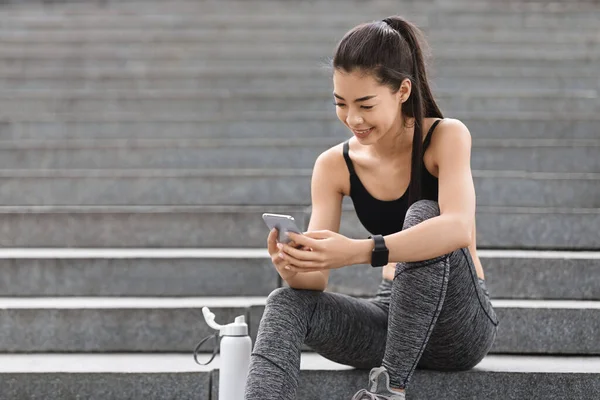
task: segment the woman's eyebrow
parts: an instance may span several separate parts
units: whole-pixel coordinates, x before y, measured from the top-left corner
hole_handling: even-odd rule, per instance
[[[377,95],[370,95],[368,96],[362,97],[355,100],[354,99],[355,104],[357,102],[361,102],[369,100],[373,98],[377,97]],[[337,98],[344,101],[346,100],[334,92],[333,95]]]

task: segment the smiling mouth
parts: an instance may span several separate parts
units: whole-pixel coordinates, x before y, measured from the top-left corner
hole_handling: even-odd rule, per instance
[[[358,130],[352,129],[353,132],[358,135],[365,135],[371,132],[374,128],[373,127],[365,130]]]

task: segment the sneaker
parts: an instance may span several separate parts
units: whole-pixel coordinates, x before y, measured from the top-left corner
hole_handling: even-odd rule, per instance
[[[363,389],[360,390],[353,396],[351,400],[405,400],[405,394],[403,393],[395,392],[390,389],[389,382],[389,375],[385,367],[379,367],[371,369],[369,376],[370,387],[369,390]],[[385,377],[385,386],[378,390],[379,376]]]

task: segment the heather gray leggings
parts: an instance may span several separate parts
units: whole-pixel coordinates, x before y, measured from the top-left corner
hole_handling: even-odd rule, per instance
[[[397,264],[394,281],[382,280],[377,295],[368,300],[337,293],[286,288],[278,288],[269,295],[252,354],[245,395],[245,400],[295,400],[299,381],[301,349],[303,342],[326,358],[338,363],[362,369],[384,366],[389,371],[391,387],[405,388],[416,368],[443,370],[468,370],[480,362],[489,351],[496,337],[498,319],[492,307],[484,280],[479,280],[469,250],[464,248],[431,260]],[[440,214],[437,202],[423,200],[413,204],[408,210],[403,230]],[[365,375],[365,389],[368,382]]]

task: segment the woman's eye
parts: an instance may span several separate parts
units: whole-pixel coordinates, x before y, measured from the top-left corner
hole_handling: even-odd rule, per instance
[[[340,107],[344,107],[345,105],[346,104],[334,102],[333,104],[336,106]],[[374,107],[372,106],[361,106],[362,109],[371,109]]]

